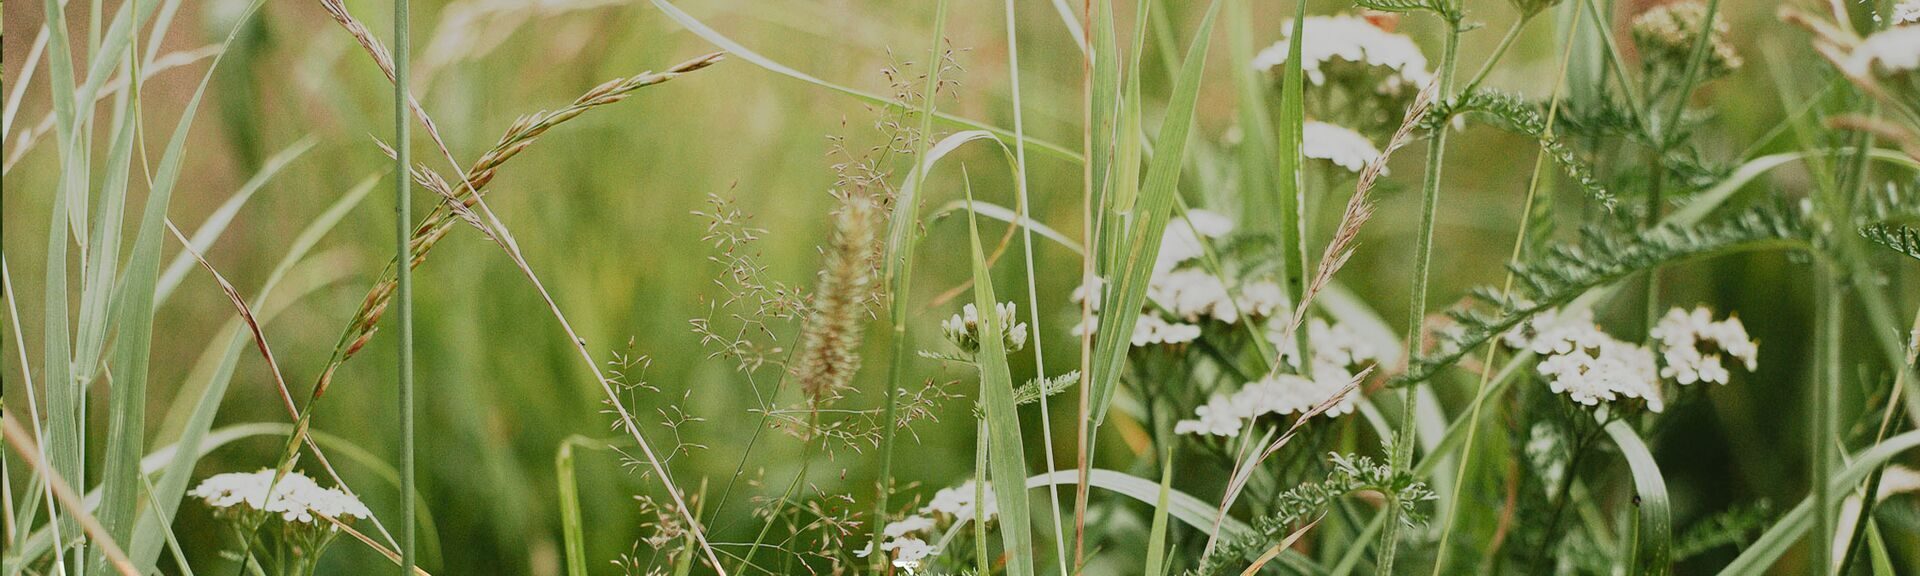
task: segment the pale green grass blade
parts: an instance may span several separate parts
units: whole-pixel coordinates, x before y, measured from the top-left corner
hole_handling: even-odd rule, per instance
[[[1103,421],[1125,362],[1132,332],[1138,320],[1147,285],[1160,249],[1160,241],[1171,214],[1173,202],[1192,127],[1212,29],[1218,10],[1218,1],[1211,4],[1179,74],[1161,128],[1156,152],[1151,161],[1129,231],[1124,271],[1118,281],[1110,281],[1105,302],[1109,303],[1100,319],[1091,375],[1091,424],[1096,427]]]
[[[1606,425],[1605,431],[1620,450],[1630,469],[1635,485],[1638,520],[1634,525],[1635,544],[1631,560],[1627,565],[1633,575],[1663,575],[1671,572],[1672,523],[1669,497],[1663,476],[1649,449],[1631,425],[1624,421],[1616,420]]]
[[[561,443],[555,457],[556,478],[563,535],[567,576],[587,576],[586,561],[584,549],[584,536],[573,450],[575,438],[569,438]]]
[[[1008,328],[1002,326],[996,310],[997,301],[979,237],[977,218],[969,214],[974,302],[980,313],[980,345],[976,360],[981,380],[981,403],[984,408],[990,473],[1001,524],[1001,539],[1006,556],[1005,573],[1011,576],[1033,576],[1034,558],[1028,493],[1025,486],[1027,475],[1022,431],[1013,394],[1013,382],[1007,363],[1006,345],[1001,335]]]
[[[1026,228],[1046,239],[1075,254],[1084,254],[1084,247],[1059,231],[1029,216],[1024,216],[1016,211],[997,204],[981,201],[955,200],[941,206],[930,215],[928,220],[937,221],[948,216],[970,209],[979,216]]]
[[[61,148],[61,186],[50,201],[43,315],[43,366],[47,405],[47,445],[49,465],[55,473],[73,483],[84,485],[84,451],[80,418],[85,396],[72,375],[67,276],[69,272],[68,244],[70,230],[76,230],[69,215],[71,188],[79,187],[83,195],[87,185],[84,170],[78,170],[72,143],[74,108],[72,59],[64,14],[57,0],[46,0],[45,7],[50,35],[49,72],[52,104],[56,118],[56,132]],[[78,522],[69,515],[62,515],[61,533],[69,535],[81,534]]]
[[[769,71],[841,93],[871,104],[905,110],[909,105],[896,100],[823,80],[787,66],[758,53],[722,34],[693,17],[666,0],[650,0],[655,7],[689,31],[724,49],[729,53]],[[988,131],[999,137],[1010,139],[1015,137],[1010,131],[946,113],[936,113],[934,117],[946,124],[963,128]],[[1051,155],[1067,161],[1080,162],[1081,156],[1067,147],[1028,136],[1026,142]]]
[[[1779,519],[1737,557],[1718,573],[1722,576],[1758,576],[1769,573],[1771,566],[1813,527],[1815,507],[1812,496],[1808,496]],[[1831,475],[1829,488],[1836,493],[1847,491],[1878,466],[1905,451],[1920,445],[1920,431],[1910,431],[1891,438],[1859,453],[1842,469]],[[1826,542],[1815,542],[1815,546],[1825,546]]]
[[[1160,483],[1121,472],[1104,469],[1091,469],[1088,475],[1088,486],[1113,492],[1150,506],[1159,505]],[[1169,489],[1166,510],[1169,516],[1204,534],[1213,534],[1218,506],[1176,489]],[[1077,485],[1079,476],[1076,470],[1062,470],[1049,475],[1037,475],[1027,479],[1026,486],[1031,489],[1052,485]],[[1229,516],[1221,519],[1219,530],[1225,538],[1232,538],[1251,533],[1251,528],[1243,522]]]
[[[318,142],[316,137],[310,136],[301,139],[267,159],[257,172],[211,214],[191,236],[193,251],[204,253],[221,237],[243,207],[264,187],[287,166],[313,148]],[[156,308],[163,306],[188,273],[194,268],[194,264],[188,252],[183,250],[172,259],[157,281],[155,303]]]
[[[119,122],[109,147],[108,162],[96,214],[91,223],[90,250],[84,265],[80,305],[77,319],[74,357],[75,373],[83,379],[91,379],[98,367],[111,320],[108,316],[110,299],[115,283],[125,204],[131,172],[131,160],[137,123],[130,117],[139,111],[134,98],[121,98],[117,113],[129,116]],[[132,93],[137,97],[137,87]]]
[[[167,531],[158,521],[160,517],[174,517],[198,459],[197,446],[204,441],[217,415],[249,335],[236,327],[227,338],[221,363],[202,390],[176,444],[189,449],[175,451],[155,489],[155,501],[161,503],[160,514],[144,514],[135,531],[129,552],[138,567],[149,570],[156,561],[162,542],[158,539]],[[381,177],[377,174],[365,178],[320,215],[296,236],[286,254],[271,272],[250,307],[255,310],[265,310],[275,289],[327,234],[370,194]]]
[[[1295,298],[1303,297],[1307,290],[1306,266],[1309,252],[1306,236],[1306,207],[1302,148],[1304,119],[1304,75],[1301,54],[1303,40],[1306,2],[1300,1],[1297,5],[1289,42],[1289,56],[1282,72],[1281,108],[1277,122],[1277,149],[1278,159],[1277,188],[1280,224],[1278,245],[1282,247],[1286,292]],[[1296,330],[1296,339],[1303,358],[1311,356],[1305,334]],[[1310,369],[1310,363],[1302,363],[1302,371]]]
[[[1167,550],[1168,520],[1170,509],[1169,499],[1171,491],[1173,465],[1171,450],[1167,450],[1162,459],[1162,475],[1156,500],[1154,504],[1154,514],[1150,525],[1147,554],[1143,574],[1147,576],[1165,576],[1169,568],[1167,561]]]
[[[1088,119],[1086,128],[1090,142],[1087,174],[1091,177],[1093,197],[1097,199],[1108,193],[1117,175],[1111,170],[1115,156],[1115,142],[1133,135],[1118,133],[1117,119],[1121,89],[1120,53],[1116,36],[1112,0],[1090,0],[1093,51]]]
[[[1241,183],[1239,192],[1242,200],[1240,222],[1243,228],[1262,231],[1275,229],[1280,212],[1279,202],[1280,186],[1274,159],[1281,158],[1276,148],[1275,132],[1271,118],[1264,74],[1253,67],[1254,42],[1248,0],[1229,0],[1226,7],[1231,69],[1237,92],[1236,107],[1242,138],[1238,151]],[[1297,59],[1288,59],[1288,71],[1294,70]]]
[[[216,56],[184,109],[161,160],[150,191],[120,291],[116,298],[116,316],[119,326],[113,363],[115,378],[111,396],[108,443],[102,477],[103,495],[100,520],[116,541],[127,541],[133,532],[138,492],[138,465],[144,443],[146,390],[152,340],[154,289],[158,279],[160,254],[171,197],[183,169],[186,141],[205,91],[222,57]],[[254,0],[226,39],[227,46],[265,0]]]

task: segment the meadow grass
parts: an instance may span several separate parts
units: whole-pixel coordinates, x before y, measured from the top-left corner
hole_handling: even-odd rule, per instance
[[[0,265],[9,322],[0,436],[0,576],[35,574],[998,574],[1897,574],[1920,558],[1912,448],[1920,444],[1920,294],[1912,286],[1920,249],[1920,5],[1909,2],[1818,3],[1382,0],[1269,4],[1244,0],[877,5],[478,0],[309,3],[50,0],[6,7],[5,243]],[[440,17],[416,58],[413,19]],[[385,189],[391,213],[360,206]]]

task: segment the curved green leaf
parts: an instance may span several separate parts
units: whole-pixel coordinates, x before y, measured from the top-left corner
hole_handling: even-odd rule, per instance
[[[1619,449],[1630,468],[1636,488],[1636,506],[1639,510],[1633,533],[1637,542],[1629,565],[1631,573],[1641,575],[1665,575],[1671,572],[1672,524],[1669,497],[1662,474],[1650,451],[1634,429],[1624,421],[1616,420],[1606,425],[1605,431]]]
[[[1718,573],[1722,576],[1757,576],[1767,573],[1773,563],[1799,540],[1811,528],[1814,521],[1814,503],[1811,496],[1804,499],[1764,533],[1738,557]],[[1874,469],[1900,453],[1920,445],[1920,431],[1910,431],[1890,438],[1856,454],[1844,468],[1830,478],[1829,488],[1836,493],[1843,493],[1859,482]],[[1822,542],[1813,545],[1826,545]]]

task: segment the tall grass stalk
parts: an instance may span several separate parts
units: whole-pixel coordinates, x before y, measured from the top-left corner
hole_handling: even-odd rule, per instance
[[[892,467],[897,437],[897,405],[899,392],[908,380],[907,366],[912,356],[907,325],[911,319],[911,286],[920,207],[926,174],[932,166],[930,159],[932,122],[937,108],[936,94],[943,65],[942,53],[947,15],[947,0],[936,2],[933,27],[927,57],[914,159],[917,167],[909,175],[912,192],[896,201],[891,216],[883,274],[888,286],[889,318],[891,332],[889,373],[885,385],[879,472],[872,521],[871,541],[872,551],[870,569],[879,574],[891,570],[880,547],[884,539],[883,529],[890,511],[889,501],[892,488]]]
[[[1422,213],[1415,252],[1415,269],[1413,273],[1407,332],[1404,340],[1409,358],[1420,354],[1424,335],[1423,326],[1427,310],[1428,284],[1443,165],[1448,135],[1447,123],[1439,123],[1431,135],[1421,191]],[[1401,396],[1402,409],[1395,433],[1390,461],[1394,474],[1404,473],[1411,468],[1415,438],[1415,421],[1418,383],[1404,386]],[[1458,57],[1461,25],[1457,10],[1448,10],[1441,15],[1447,28],[1438,81],[1440,102],[1453,97],[1453,80]],[[1376,573],[1385,576],[1392,574],[1397,552],[1402,513],[1398,506],[1388,506],[1391,511],[1380,535]]]
[[[1014,0],[1005,0],[1004,5],[1010,86],[1012,100],[1016,181],[1015,186],[1020,219],[1031,218],[1023,109],[1021,94],[1017,22]],[[1048,378],[1044,353],[1043,336],[1033,252],[1033,225],[1019,225],[1022,232],[1022,246],[1025,268],[1025,283],[1032,340],[1031,346],[1038,378]],[[1071,573],[1068,566],[1058,486],[1048,485],[1049,515],[1052,526],[1057,566],[1063,576]],[[1042,392],[1039,396],[1041,435],[1045,472],[1051,476],[1056,467],[1049,395]]]

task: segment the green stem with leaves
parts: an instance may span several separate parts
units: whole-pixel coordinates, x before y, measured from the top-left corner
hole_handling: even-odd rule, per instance
[[[1447,137],[1447,122],[1440,122],[1433,131],[1429,144],[1422,189],[1422,217],[1416,252],[1416,269],[1413,277],[1406,346],[1409,356],[1418,355],[1423,337],[1422,327],[1426,314],[1427,294],[1442,170]],[[1390,463],[1395,474],[1405,473],[1411,468],[1415,430],[1416,384],[1409,384],[1402,389],[1401,400],[1402,408],[1394,438]],[[1461,23],[1457,11],[1442,13],[1448,27],[1441,64],[1439,90],[1442,99],[1450,98],[1457,60]],[[1392,575],[1398,545],[1402,511],[1394,506],[1380,536],[1376,574]]]

